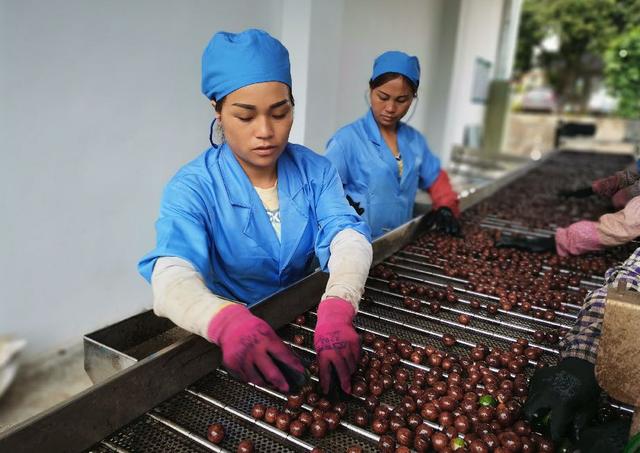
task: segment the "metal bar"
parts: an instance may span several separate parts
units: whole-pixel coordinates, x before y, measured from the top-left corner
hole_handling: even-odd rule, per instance
[[[472,295],[478,297],[487,298],[493,300],[499,301],[499,297],[473,291],[451,285],[454,289],[456,291],[463,293]],[[446,287],[447,285],[438,283],[427,279],[422,279],[408,275],[404,274],[398,274],[399,277],[409,280],[412,280],[433,285],[437,285],[442,287]],[[555,314],[562,318],[567,318],[573,321],[577,320],[577,315],[570,313],[560,311],[556,311]],[[537,311],[544,311],[546,309],[532,305],[532,310]]]
[[[411,245],[411,248],[415,250],[432,251],[432,249],[422,247],[415,245]],[[600,276],[591,274],[589,276],[591,279],[604,282],[604,278]],[[559,271],[563,273],[575,273],[575,271],[568,269],[560,268]],[[541,267],[546,270],[551,270],[552,268],[546,265],[542,265]],[[404,253],[411,253],[401,249],[397,252]],[[445,259],[441,258],[436,258],[442,261],[446,261]],[[597,284],[597,282],[587,282],[590,284]],[[423,256],[425,255],[420,255]]]
[[[186,437],[192,441],[206,448],[211,451],[218,453],[230,453],[229,451],[216,445],[212,443],[192,432],[184,428],[170,420],[162,416],[152,413],[148,413],[147,416],[151,418],[168,427],[174,431]]]
[[[563,324],[553,321],[549,321],[541,318],[537,318],[524,314],[512,311],[507,311],[498,307],[498,313],[518,318],[543,324],[554,327],[564,328],[570,326]],[[372,287],[366,286],[365,288],[383,292],[386,294],[398,297],[404,297],[401,295]],[[472,304],[469,300],[459,297],[458,302],[462,304],[468,305]],[[381,279],[376,277],[369,277],[368,280],[383,282],[388,284],[388,280]],[[486,309],[488,304],[479,303],[482,309]],[[426,301],[418,297],[411,296],[421,301]],[[435,283],[431,283],[435,285],[446,286],[446,285]]]
[[[471,318],[498,325],[529,333],[534,333],[535,329],[526,326],[522,326],[493,318],[486,317],[473,312],[461,310],[444,305],[441,305],[441,310],[454,313],[467,315]],[[402,299],[404,296],[394,293],[365,285],[365,290],[378,292],[388,296]],[[414,299],[419,301],[422,305],[431,306],[432,302],[427,301],[418,297],[411,297]],[[457,323],[461,326],[464,324]]]
[[[527,226],[517,223],[513,222],[506,223],[502,222],[498,222],[493,219],[489,218],[485,218],[479,221],[479,225],[483,226],[486,225],[503,229],[510,229],[525,233],[526,234],[539,235],[543,235],[549,237],[555,235],[556,231],[554,230],[531,228]]]
[[[123,448],[115,445],[110,442],[104,440],[100,442],[101,445],[117,453],[131,453],[130,451]]]
[[[498,308],[498,312],[507,314],[510,316],[519,317],[525,319],[534,320],[542,324],[546,324],[550,326],[566,328],[572,326],[569,324],[565,324],[555,321],[549,321],[543,318],[537,318],[512,311],[508,311]],[[399,277],[421,283],[425,283],[443,288],[448,287],[444,283],[440,283],[403,274],[398,274]],[[377,277],[369,277],[369,280],[388,282],[388,280],[381,279]],[[471,304],[471,301],[458,297],[458,301],[467,304]],[[465,291],[454,287],[454,290],[464,293],[474,293],[474,291]],[[544,309],[536,306],[535,311],[544,311]],[[484,308],[487,304],[482,305],[482,303],[479,305]],[[572,314],[573,318],[577,318],[577,316]],[[532,311],[535,306],[531,306]]]
[[[379,436],[361,428],[347,421],[340,419],[340,425],[349,431],[354,432],[364,437],[373,442],[377,443],[379,440]],[[284,401],[287,401],[287,396],[276,391],[251,383],[249,385],[261,391],[276,397]],[[307,403],[303,403],[302,408],[308,411],[312,411],[313,407]],[[311,376],[311,379],[317,382],[320,380],[315,376]],[[299,348],[309,352],[310,349],[299,346]],[[363,400],[364,398],[353,397]],[[315,356],[315,351],[312,352]],[[288,344],[292,343],[286,342]]]
[[[380,437],[374,434],[348,422],[344,422],[352,429],[357,430],[359,434],[366,433],[365,436],[370,438],[373,442],[378,442]],[[425,365],[413,363],[404,359],[400,359],[400,362],[410,367],[420,369],[428,372],[432,369]],[[288,341],[284,341],[284,343],[315,356],[317,355],[315,351]],[[423,422],[435,429],[442,430],[442,426],[424,419]],[[350,395],[350,397],[361,401],[365,401],[365,398],[360,396]],[[302,407],[309,411],[313,409],[313,407],[305,403]],[[366,346],[362,349],[368,352],[374,353],[373,349]],[[312,330],[305,326],[301,326],[293,324],[291,325],[293,326],[307,330]],[[311,376],[311,380],[319,383],[319,378],[315,376]],[[380,402],[387,407],[392,408],[394,407],[386,404],[387,403]],[[448,378],[448,373],[444,372],[441,374]],[[277,393],[272,390],[264,389],[269,392]],[[254,384],[248,384],[257,387],[262,389],[262,387],[257,386]]]
[[[581,279],[581,284],[599,287],[604,283],[605,279],[604,277],[597,275],[590,274],[589,277],[595,281],[592,281]],[[573,271],[566,269],[561,268],[557,270],[561,273],[572,273]],[[540,266],[546,271],[552,270],[551,266],[545,265]]]
[[[511,225],[515,225],[523,228],[527,228],[530,230],[542,233],[555,234],[555,230],[551,230],[543,228],[530,228],[520,222],[521,221],[503,219],[495,216],[489,213],[482,221],[490,221],[499,224]],[[557,227],[557,225],[551,224],[551,226]]]
[[[589,275],[589,277],[597,281],[592,281],[581,279],[580,283],[587,286],[597,287],[602,286],[602,283],[604,283],[604,278],[600,276],[594,275]],[[428,256],[418,253],[405,250],[398,250],[396,257],[400,254],[408,255],[413,256],[425,258],[432,258]],[[435,267],[443,270],[443,267],[435,264],[429,263],[421,263],[424,265]],[[540,266],[546,271],[552,270],[551,266],[544,265]],[[557,269],[561,273],[572,273],[572,271],[565,269]],[[416,249],[428,251],[429,250],[422,247],[416,246],[412,246],[412,249]],[[435,257],[436,261],[446,262],[446,259],[439,257]]]
[[[431,267],[436,269],[443,270],[444,267],[438,265],[412,259],[406,258],[401,255],[397,255],[394,257],[396,260],[400,260],[415,264],[422,266]],[[470,280],[456,277],[447,276],[446,274],[438,274],[444,279],[449,279],[468,284]],[[565,302],[561,305],[576,309],[580,309],[582,306]],[[428,258],[427,256],[405,251],[401,251],[402,254]],[[578,292],[580,288],[575,286],[567,285],[567,289]],[[390,262],[385,262],[385,264],[392,265],[395,263]],[[541,272],[537,275],[545,275],[545,272]],[[440,258],[437,260],[446,261]]]
[[[428,372],[432,369],[429,365],[418,364],[402,358],[401,357],[400,362],[410,367],[420,369]],[[373,334],[385,338],[389,338],[389,335],[372,329],[359,326],[355,326],[356,330],[372,333]],[[315,351],[288,341],[284,341],[285,343],[309,353],[316,355]],[[308,327],[295,324],[290,324],[290,326],[306,331],[313,332],[313,329]],[[367,346],[362,346],[362,350],[375,354],[375,350]],[[411,342],[412,347],[426,348],[426,345]],[[499,369],[494,367],[488,366],[490,370],[497,373]],[[440,372],[443,377],[447,378],[449,374],[445,371]],[[483,384],[476,384],[476,388],[484,388]],[[515,374],[510,373],[510,377],[515,378]]]
[[[442,270],[444,267],[440,266],[415,260],[401,256],[395,256],[395,259],[404,261],[426,267],[431,267]],[[448,280],[456,281],[460,283],[468,284],[470,280],[461,278],[448,276],[444,274],[437,274],[440,278]],[[561,305],[578,310],[582,307],[571,303],[565,302]],[[386,265],[392,266],[396,263],[385,261]],[[568,286],[568,288],[576,291],[580,288]],[[406,254],[411,254],[411,252],[403,252]]]
[[[187,387],[186,391],[198,398],[224,411],[253,425],[261,428],[271,434],[279,438],[295,445],[309,451],[313,450],[314,446],[295,437],[290,434],[280,430],[261,420],[258,420],[236,409],[232,406],[224,403],[209,395]],[[254,384],[248,383],[249,386],[258,387]]]
[[[465,326],[457,323],[420,312],[416,312],[405,308],[398,307],[374,300],[373,303],[388,308],[408,314],[440,323],[446,325],[467,330],[474,333],[513,343],[517,341],[517,338],[511,337],[493,332],[489,332],[469,325]],[[415,330],[419,330],[425,333],[442,338],[445,334],[421,328],[417,326],[413,326]],[[534,346],[551,353],[558,354],[558,350],[535,344],[536,343],[529,343]],[[359,310],[359,314],[362,314],[370,316],[379,316],[362,310]],[[461,340],[456,340],[459,342],[473,347],[475,344],[464,342]],[[534,361],[530,361],[530,363],[535,365]]]
[[[482,222],[478,224],[481,228],[490,229],[495,229],[507,233],[513,233],[530,238],[545,238],[552,237],[552,235],[544,233],[537,233],[529,230],[519,229],[511,227],[501,226],[488,223]]]

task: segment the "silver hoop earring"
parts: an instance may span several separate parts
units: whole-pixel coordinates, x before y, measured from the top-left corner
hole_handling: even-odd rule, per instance
[[[365,105],[367,105],[370,109],[371,105],[370,94],[370,90],[368,89],[366,89],[364,93],[364,99]]]
[[[413,102],[412,110],[408,116],[405,122],[408,123],[410,122],[417,108],[418,100],[419,99],[416,95],[415,100],[414,104]]]

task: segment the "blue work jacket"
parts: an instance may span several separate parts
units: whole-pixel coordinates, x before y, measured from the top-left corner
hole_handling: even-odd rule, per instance
[[[369,225],[374,238],[410,220],[418,187],[426,190],[433,184],[440,172],[440,160],[431,152],[423,135],[411,126],[400,122],[397,131],[397,144],[404,166],[402,176],[399,177],[397,161],[381,136],[380,130],[370,109],[366,115],[354,122],[339,129],[327,144],[326,156],[338,170],[346,193],[364,209],[363,217]]]
[[[312,271],[311,264],[316,256],[322,269],[326,271],[330,252],[330,243],[336,234],[346,228],[354,229],[370,239],[370,229],[347,203],[337,172],[327,159],[300,145],[288,144],[277,162],[278,190],[281,225],[281,242],[276,234],[260,198],[230,148],[225,143],[218,148],[211,148],[183,167],[166,186],[162,200],[159,218],[156,223],[157,246],[139,262],[139,272],[149,281],[156,261],[159,257],[172,256],[187,260],[199,271],[209,289],[215,294],[251,305],[308,275]]]

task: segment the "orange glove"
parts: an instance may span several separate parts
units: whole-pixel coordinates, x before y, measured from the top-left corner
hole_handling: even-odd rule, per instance
[[[440,170],[440,173],[434,182],[427,190],[432,200],[432,210],[436,210],[442,207],[447,207],[451,210],[455,217],[460,217],[458,194],[452,189],[448,175],[445,170]]]

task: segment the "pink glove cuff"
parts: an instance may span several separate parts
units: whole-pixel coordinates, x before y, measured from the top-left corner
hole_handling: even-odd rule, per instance
[[[225,330],[231,320],[241,321],[245,319],[249,321],[253,316],[245,306],[238,304],[232,304],[223,308],[213,317],[209,323],[207,331],[207,336],[210,341],[220,346],[221,338],[225,335]]]
[[[558,228],[555,236],[557,253],[561,256],[574,255],[579,255],[590,251],[601,250],[603,246],[600,241],[597,229],[598,223],[591,221],[579,221],[566,228]]]
[[[330,318],[343,320],[347,323],[352,323],[355,313],[355,309],[351,303],[341,298],[333,296],[329,296],[320,302],[317,312],[317,320]]]

